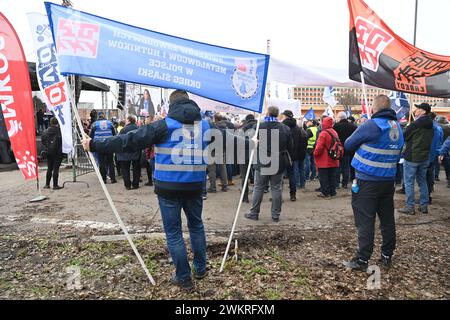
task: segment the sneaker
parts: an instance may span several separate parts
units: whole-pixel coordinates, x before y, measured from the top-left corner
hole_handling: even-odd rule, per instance
[[[178,279],[175,274],[171,277],[170,281],[173,285],[177,285],[178,286],[184,290],[188,292],[190,292],[194,289],[193,284],[191,279],[190,279],[183,281],[178,280]]]
[[[207,191],[207,193],[216,193],[217,191],[217,190],[212,188],[208,188]]]
[[[50,186],[48,185],[46,185],[42,188],[46,189],[50,189]]]
[[[297,195],[294,194],[290,195],[290,200],[293,202],[297,201],[296,200],[296,196]]]
[[[340,187],[342,186],[337,185],[339,186],[336,186],[336,188],[337,190],[342,188]]]
[[[152,182],[148,181],[150,182],[145,183],[145,186],[153,186],[153,182]]]
[[[203,195],[202,198],[202,200],[207,200],[207,195]]]
[[[57,185],[53,187],[53,190],[59,190],[64,188],[62,187]]]
[[[112,179],[110,183],[113,184],[117,183],[117,180],[114,179],[113,181]]]
[[[344,266],[354,271],[360,271],[367,272],[368,266],[368,262],[362,259],[356,257],[351,260],[343,263]]]
[[[259,218],[257,214],[249,213],[247,213],[243,216],[246,216],[244,217],[251,220],[255,220],[255,221],[259,220]]]
[[[131,190],[131,186],[126,186],[126,188],[125,186],[126,190]]]
[[[221,191],[223,192],[227,192],[228,191],[228,187],[226,186],[222,186]]]
[[[317,197],[322,198],[330,198],[330,196],[322,194],[323,193],[321,193],[317,195]]]
[[[381,254],[380,259],[378,261],[381,266],[385,268],[390,268],[392,264],[392,256],[386,256],[388,255]]]
[[[280,219],[278,218],[280,217],[272,217],[272,221],[278,223]]]
[[[397,210],[399,214],[400,213],[410,215],[415,215],[415,209],[410,207],[403,207],[405,208],[401,208]]]
[[[135,189],[139,189],[139,186],[133,186],[130,188],[134,190]]]
[[[419,211],[424,214],[428,214],[428,207],[426,206],[420,206]]]

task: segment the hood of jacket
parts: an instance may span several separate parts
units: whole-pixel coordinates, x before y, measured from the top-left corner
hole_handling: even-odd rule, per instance
[[[170,104],[168,116],[169,117],[184,124],[192,124],[196,121],[201,121],[202,119],[199,106],[197,105],[195,101],[187,99],[176,101],[176,102],[171,105]]]
[[[282,121],[282,123],[289,127],[291,129],[296,127],[297,125],[296,119],[292,118],[289,117]]]
[[[322,129],[324,130],[329,129],[333,127],[333,119],[330,117],[325,117],[324,119],[323,117],[322,124]]]
[[[396,113],[393,109],[389,108],[390,109],[385,109],[377,112],[372,115],[372,119],[375,118],[386,118],[389,120],[393,120],[397,121],[397,117]]]

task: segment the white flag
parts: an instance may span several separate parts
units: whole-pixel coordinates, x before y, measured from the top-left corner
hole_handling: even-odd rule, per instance
[[[330,86],[325,88],[323,96],[323,101],[332,107],[334,107],[338,104],[337,103],[335,96],[335,90],[334,88]]]
[[[63,153],[69,154],[73,152],[72,129],[72,120],[70,104],[71,102],[71,96],[65,79],[60,73],[56,53],[56,49],[53,40],[47,16],[37,13],[29,13],[28,18],[37,55],[36,68],[36,73],[40,89],[47,107],[54,115],[58,121],[61,130],[62,138],[62,149]]]
[[[329,105],[324,112],[323,115],[329,117],[334,117],[334,114],[332,109]]]

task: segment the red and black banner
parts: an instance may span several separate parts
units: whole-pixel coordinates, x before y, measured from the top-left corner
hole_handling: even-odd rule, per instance
[[[380,19],[376,13],[361,0],[348,0],[350,15],[350,41],[349,64],[349,75],[350,79],[361,82],[360,72],[363,71],[366,84],[390,90],[443,98],[450,98],[450,57],[434,54],[420,49],[410,44],[396,34]]]

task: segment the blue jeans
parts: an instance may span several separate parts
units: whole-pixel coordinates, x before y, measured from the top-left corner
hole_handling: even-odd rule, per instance
[[[203,202],[201,197],[193,198],[185,198],[169,199],[159,196],[158,198],[163,224],[166,235],[167,245],[174,264],[176,269],[176,276],[179,281],[186,281],[191,279],[191,270],[188,259],[185,243],[183,238],[181,214],[181,209],[183,209],[187,218],[187,222],[190,236],[190,241],[193,254],[193,263],[196,273],[201,274],[206,271],[206,239],[202,217],[202,212]]]
[[[305,170],[305,160],[301,161],[297,160],[299,161],[294,161],[294,173],[295,177],[296,185],[298,188],[304,188],[305,186],[306,181]]]
[[[316,168],[313,154],[311,154],[307,153],[305,160],[305,173],[306,179],[311,179],[316,177]],[[311,177],[310,175],[311,172]]]
[[[429,160],[422,162],[418,163],[410,162],[405,160],[403,167],[404,173],[404,178],[406,198],[406,206],[410,208],[414,208],[415,204],[415,193],[414,189],[415,185],[415,180],[417,180],[419,186],[420,192],[420,206],[428,206],[429,198],[427,182],[427,169],[429,165]]]

